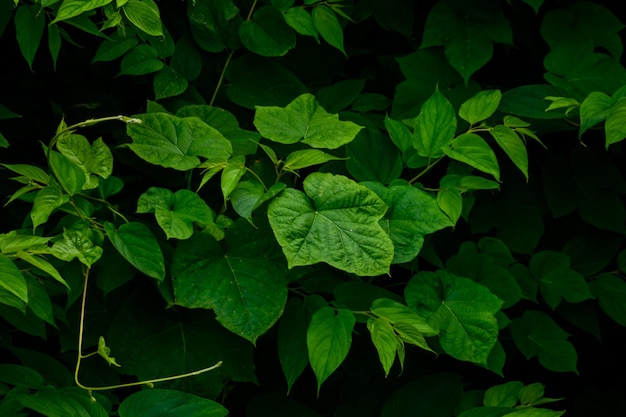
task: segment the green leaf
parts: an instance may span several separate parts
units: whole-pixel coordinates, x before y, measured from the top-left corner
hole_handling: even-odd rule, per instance
[[[356,321],[352,312],[345,309],[336,310],[330,307],[323,307],[313,314],[307,330],[307,345],[309,356],[309,360],[316,377],[318,385],[318,396],[322,384],[341,364],[344,360],[349,352],[352,341],[352,331]]]
[[[221,177],[221,188],[224,199],[225,202],[231,193],[236,187],[242,176],[246,173],[245,158],[242,154],[231,158],[223,169]]]
[[[539,288],[542,295],[548,305],[553,309],[558,306],[562,298],[573,303],[577,303],[593,297],[583,276],[571,269],[569,257],[565,254],[558,252],[547,250],[534,254],[530,261],[530,269],[532,273],[539,282]]]
[[[155,187],[151,187],[144,193],[139,198],[137,205],[137,213],[154,213],[158,223],[165,233],[168,239],[172,238],[184,240],[190,238],[194,232],[193,224],[196,223],[202,227],[213,223],[213,212],[202,198],[192,191],[186,190],[179,190],[175,193],[166,189]]]
[[[498,163],[494,152],[485,141],[479,136],[473,133],[464,133],[455,138],[452,142],[449,147],[444,147],[443,150],[448,157],[467,164],[483,172],[490,174],[498,181],[500,180],[500,172]]]
[[[515,319],[510,322],[509,327],[515,343],[527,359],[537,357],[541,365],[549,370],[557,372],[563,372],[572,371],[576,373],[577,353],[573,345],[567,341],[569,334],[556,324],[551,317],[541,311],[528,310],[523,313],[522,317]]]
[[[453,140],[456,129],[457,122],[454,109],[446,97],[443,96],[437,89],[429,99],[424,103],[416,120],[413,136],[413,145],[420,156],[431,158],[436,158],[442,155],[442,148],[449,144]]]
[[[0,287],[6,290],[16,296],[21,300],[26,303],[28,302],[28,289],[26,281],[22,273],[12,260],[4,255],[0,255]]]
[[[63,193],[60,185],[53,183],[39,190],[35,196],[33,204],[33,208],[30,213],[30,215],[33,225],[33,229],[35,229],[40,225],[46,223],[49,217],[55,209],[56,209],[69,201],[69,196]]]
[[[60,52],[62,43],[61,36],[59,29],[57,25],[48,25],[47,29],[48,41],[48,48],[50,52],[52,58],[54,71],[56,71],[57,60]]]
[[[497,340],[498,330],[498,324],[495,315],[502,305],[502,301],[491,293],[487,288],[466,278],[459,277],[442,270],[436,272],[424,271],[412,277],[405,289],[405,297],[408,305],[417,307],[419,312],[430,312],[429,322],[437,329],[441,331],[440,343],[443,349],[452,356],[458,359],[485,365],[490,352]]]
[[[283,277],[286,271],[283,265],[266,259],[268,250],[275,247],[266,228],[254,229],[245,221],[230,228],[226,236],[226,250],[212,237],[206,233],[196,233],[190,239],[180,242],[176,248],[172,262],[172,275],[176,303],[189,308],[199,308],[214,309],[218,321],[230,331],[254,343],[260,335],[266,332],[280,317],[287,297],[287,290]]]
[[[50,23],[52,24],[75,17],[83,13],[106,5],[112,2],[112,0],[63,0],[63,1],[56,14],[55,19]]]
[[[461,105],[459,111],[459,116],[468,122],[472,125],[485,120],[492,116],[498,108],[502,95],[501,90],[485,90],[478,93]]]
[[[72,229],[66,228],[63,232],[63,236],[62,240],[56,241],[50,249],[50,253],[59,259],[69,262],[78,257],[80,262],[89,267],[101,257],[103,250],[101,247],[94,245],[90,238],[90,231],[88,228],[78,229]]]
[[[380,318],[369,318],[367,322],[367,327],[370,333],[372,341],[377,350],[386,378],[395,360],[398,340],[392,326],[387,320]]]
[[[126,223],[116,230],[114,225],[107,222],[105,226],[106,233],[113,245],[122,256],[132,265],[145,274],[160,281],[164,280],[165,274],[165,265],[163,255],[158,243],[151,232],[145,225],[135,222]]]
[[[351,175],[359,181],[376,181],[384,184],[388,184],[394,180],[398,179],[402,172],[403,166],[401,154],[386,135],[374,129],[367,128],[360,131],[354,140],[346,145],[346,157],[347,155],[346,167]]]
[[[304,370],[309,362],[307,348],[307,333],[308,321],[305,306],[298,298],[291,298],[287,303],[284,311],[279,322],[277,341],[277,349],[282,371],[287,381],[287,394],[290,391],[294,383]]]
[[[125,37],[114,34],[110,38],[104,39],[97,49],[92,61],[92,63],[104,61],[112,61],[122,56],[135,47],[138,43],[137,37]]]
[[[32,66],[35,56],[40,44],[45,24],[45,13],[41,13],[41,9],[34,5],[30,7],[22,5],[16,9],[14,20],[15,24],[17,41],[21,52],[28,64],[31,71],[33,70]]]
[[[86,181],[84,172],[80,167],[64,155],[55,151],[50,151],[49,158],[50,167],[65,192],[71,196],[81,191]]]
[[[218,403],[214,401],[184,392],[174,390],[156,389],[137,392],[124,399],[120,405],[118,413],[120,417],[224,417],[228,415],[228,410]]]
[[[337,17],[330,7],[323,5],[318,5],[313,8],[312,13],[312,20],[315,28],[326,42],[343,53],[347,57],[344,47],[343,30]]]
[[[44,171],[40,168],[32,165],[22,164],[0,164],[4,167],[29,179],[30,180],[38,182],[42,184],[48,184],[49,180],[49,175]]]
[[[417,256],[423,244],[425,235],[430,234],[436,231],[453,225],[439,207],[435,198],[429,193],[408,185],[392,185],[386,188],[380,183],[367,182],[363,184],[377,194],[389,208],[378,224],[389,234],[394,246],[393,264],[409,262]]]
[[[327,113],[317,102],[313,95],[307,93],[299,96],[285,107],[269,106],[257,106],[254,121],[255,126],[263,136],[273,141],[286,144],[292,144],[301,141],[315,148],[322,148],[335,149],[353,140],[362,128],[350,121],[340,121],[337,115]]]
[[[107,178],[112,174],[113,168],[113,155],[108,147],[101,138],[96,139],[91,146],[88,141],[83,135],[72,134],[61,137],[57,143],[57,147],[61,153],[75,165],[81,169],[86,180],[81,189],[90,189],[97,188],[99,183],[99,178]]]
[[[153,47],[147,44],[140,44],[129,51],[124,57],[121,62],[119,75],[142,75],[156,72],[160,70],[165,66],[162,60],[158,58],[157,50]]]
[[[155,100],[160,100],[164,98],[173,97],[182,94],[187,89],[188,85],[187,79],[179,75],[174,69],[169,66],[164,66],[160,71],[156,73],[153,82],[153,86],[155,94]]]
[[[69,286],[55,267],[42,257],[26,252],[18,251],[17,256],[21,259],[25,261],[39,269],[45,272],[59,282],[69,289]]]
[[[603,273],[594,278],[589,284],[591,292],[597,299],[602,310],[617,323],[626,327],[626,284],[624,280],[612,274],[607,273]]]
[[[378,223],[388,208],[375,193],[343,176],[321,173],[313,173],[303,181],[305,193],[289,188],[285,190],[271,202],[268,208],[268,216],[277,241],[282,247],[290,268],[303,265],[310,265],[320,262],[325,262],[342,270],[360,275],[378,275],[388,273],[393,256],[393,243]]]
[[[184,36],[177,41],[175,45],[175,51],[171,58],[170,63],[171,68],[178,74],[188,81],[191,81],[195,79],[199,76],[202,69],[202,56],[198,48],[189,36]]]
[[[200,156],[215,162],[225,162],[229,159],[232,149],[230,142],[219,132],[196,117],[188,117],[180,118],[164,113],[149,113],[138,116],[143,122],[138,124],[127,124],[127,134],[134,140],[129,146],[137,155],[148,162],[165,167],[185,171],[197,167],[200,163]]]
[[[117,367],[119,367],[122,365],[119,365],[114,357],[110,356],[111,350],[106,344],[105,340],[103,336],[100,336],[98,341],[98,345],[97,352],[109,365],[109,366],[113,365]]]
[[[321,164],[335,160],[345,160],[346,158],[337,157],[317,149],[306,149],[294,151],[288,154],[284,162],[283,169],[289,172],[294,172],[297,170]]]
[[[163,36],[163,30],[158,6],[151,0],[128,0],[121,9],[132,24],[147,34],[153,36]]]
[[[611,112],[612,108],[611,98],[605,93],[601,92],[592,92],[586,97],[580,105],[580,125],[578,134],[579,138],[589,129],[607,118]]]
[[[282,13],[279,9],[273,6],[266,6],[258,9],[254,14],[253,19],[243,22],[239,28],[239,33],[241,41],[247,49],[262,56],[270,57],[283,56],[296,45],[296,38],[294,33],[290,26],[286,23]]]
[[[606,137],[605,142],[605,146],[607,150],[610,145],[621,141],[626,138],[626,99],[622,99],[615,103],[608,114],[605,124],[605,133]]]
[[[512,381],[489,388],[485,393],[483,403],[486,407],[507,407],[511,408],[518,404],[520,391],[524,386],[522,382],[518,381]]]
[[[242,217],[251,222],[252,222],[252,212],[261,206],[265,202],[271,199],[282,191],[286,186],[284,183],[280,182],[273,185],[267,190],[264,189],[263,185],[256,181],[240,181],[230,195],[230,200],[234,210]]]
[[[509,157],[525,176],[528,182],[528,156],[525,145],[521,138],[517,135],[513,129],[503,125],[497,125],[490,129],[489,131],[492,136]]]
[[[301,7],[291,7],[283,13],[284,20],[291,28],[301,35],[314,37],[317,41],[319,37],[319,33],[315,26],[312,17],[309,11]]]
[[[239,15],[239,8],[230,0],[199,0],[188,2],[187,13],[193,38],[200,48],[208,52],[221,52],[227,47],[233,49],[240,46],[238,36],[238,28],[241,22]]]

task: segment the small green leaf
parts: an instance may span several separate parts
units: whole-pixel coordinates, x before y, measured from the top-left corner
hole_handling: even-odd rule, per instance
[[[323,307],[314,314],[309,324],[307,332],[307,345],[310,364],[316,376],[318,385],[318,396],[322,384],[339,366],[345,359],[349,351],[352,341],[352,331],[356,321],[354,315],[350,310],[340,309],[336,311],[330,307]]]
[[[4,167],[29,179],[30,180],[38,182],[42,184],[48,184],[49,179],[49,175],[44,171],[40,168],[32,165],[22,164],[0,164]]]
[[[307,328],[308,324],[306,310],[304,305],[298,298],[291,298],[287,303],[284,311],[279,322],[277,341],[277,348],[282,370],[287,381],[287,392],[289,392],[294,383],[304,370],[309,362],[307,348]]]
[[[156,187],[152,187],[139,197],[137,205],[137,213],[155,213],[156,220],[166,234],[168,239],[173,238],[184,240],[192,236],[194,223],[204,226],[213,223],[213,212],[202,198],[192,191],[186,190],[179,190],[174,193],[166,189]]]
[[[103,40],[96,51],[94,58],[92,59],[92,63],[104,61],[112,61],[122,56],[137,45],[138,41],[136,37],[123,37],[115,34],[110,37]]]
[[[30,7],[21,4],[16,10],[14,19],[16,31],[17,40],[21,53],[26,60],[31,70],[35,55],[39,47],[45,24],[45,13],[40,10],[40,8],[34,5]]]
[[[623,99],[616,102],[611,109],[607,117],[605,124],[605,133],[606,137],[605,142],[605,146],[607,150],[610,145],[621,141],[626,138],[626,99]]]
[[[486,90],[478,93],[462,104],[459,110],[459,116],[468,122],[472,125],[485,120],[492,116],[498,108],[502,95],[501,90]]]
[[[51,23],[53,24],[60,21],[70,19],[83,13],[106,5],[112,2],[112,0],[63,0],[63,1],[56,14],[55,19]]]
[[[267,106],[257,106],[254,120],[254,124],[263,136],[276,142],[287,144],[292,144],[301,141],[315,148],[322,148],[335,149],[353,140],[362,127],[348,121],[340,121],[337,115],[327,113],[317,102],[313,95],[306,93],[299,96],[285,107]]]
[[[81,191],[86,180],[83,170],[77,165],[64,155],[55,151],[50,151],[49,158],[50,166],[55,176],[66,193],[67,193],[71,196]]]
[[[224,199],[225,202],[231,193],[236,187],[239,181],[246,171],[245,160],[245,156],[242,155],[231,158],[226,165],[223,170],[221,177],[221,188]]]
[[[15,265],[11,259],[3,255],[0,255],[0,286],[17,297],[21,300],[26,303],[28,302],[28,289],[26,281],[20,269]]]
[[[40,225],[46,223],[49,217],[55,209],[56,209],[69,201],[69,196],[63,193],[63,191],[60,185],[56,183],[53,183],[39,190],[35,196],[32,209],[30,215],[33,225],[33,229],[35,229]]]
[[[17,256],[21,259],[25,261],[39,269],[45,272],[69,289],[69,286],[55,267],[42,257],[28,253],[29,252],[18,251]]]
[[[134,393],[122,401],[119,408],[119,417],[145,417],[149,416],[176,417],[226,417],[229,411],[217,402],[181,391],[160,389],[151,389]]]
[[[387,320],[380,318],[369,318],[367,322],[367,327],[370,333],[372,341],[377,350],[386,378],[395,360],[397,347],[397,338],[392,326]]]
[[[310,36],[318,40],[319,36],[319,33],[314,24],[310,12],[302,7],[290,7],[283,15],[287,24],[298,33],[305,36]]]
[[[294,172],[297,170],[325,163],[334,160],[345,160],[346,158],[337,157],[317,149],[306,149],[304,150],[300,150],[294,151],[287,155],[283,167],[283,169],[290,172]]]
[[[208,52],[222,52],[226,47],[235,49],[240,46],[238,34],[238,28],[241,23],[241,19],[239,16],[239,8],[230,0],[205,0],[193,2],[193,1],[188,2],[187,12],[192,36],[199,47]]]
[[[612,274],[604,273],[594,278],[594,280],[589,283],[592,294],[598,299],[601,309],[618,324],[626,327],[626,284],[624,280]]]
[[[347,57],[344,47],[343,30],[337,17],[330,7],[323,5],[318,5],[312,9],[312,19],[315,28],[326,42],[343,53]]]
[[[56,72],[56,67],[58,56],[60,52],[62,43],[61,35],[59,29],[57,25],[48,25],[47,29],[48,41],[48,48],[50,52],[52,58],[53,64],[53,68]]]
[[[242,217],[251,222],[252,220],[252,212],[279,193],[287,186],[284,183],[280,182],[273,185],[266,191],[263,186],[263,185],[256,181],[240,181],[230,195],[230,201],[235,211]]]
[[[526,148],[521,138],[517,135],[513,129],[503,125],[498,125],[489,130],[489,131],[492,136],[513,162],[524,175],[528,182],[528,156]]]
[[[158,54],[155,48],[147,44],[140,44],[129,51],[124,57],[121,62],[119,75],[142,75],[156,72],[160,70],[164,67],[163,61],[158,58]]]
[[[498,182],[500,179],[500,172],[498,163],[494,152],[484,140],[479,136],[473,133],[464,133],[455,138],[449,146],[443,148],[445,154],[451,158],[469,165],[479,170],[492,175]]]
[[[50,249],[50,253],[59,259],[69,262],[78,257],[80,262],[89,267],[101,257],[103,251],[101,247],[94,245],[90,238],[90,231],[88,228],[78,229],[80,228],[70,229],[65,228],[63,232],[62,240],[56,241]]]
[[[385,203],[372,191],[342,176],[325,173],[313,173],[303,181],[305,193],[289,188],[285,190],[271,202],[268,208],[269,221],[278,242],[282,247],[290,267],[325,262],[342,270],[360,275],[374,275],[387,274],[393,257],[393,243],[378,223],[388,208]]]
[[[239,28],[239,32],[241,40],[245,47],[251,51],[262,56],[270,57],[283,56],[296,45],[296,38],[294,33],[290,26],[286,23],[282,13],[279,9],[273,6],[266,6],[258,9],[254,14],[253,19],[243,22]]]
[[[121,8],[129,21],[135,26],[147,34],[153,36],[163,36],[163,30],[158,6],[151,0],[130,0]]]
[[[456,129],[457,122],[454,109],[448,99],[440,93],[438,88],[429,99],[424,103],[416,120],[413,136],[413,145],[420,156],[431,158],[436,158],[442,155],[442,148],[449,144],[453,140]]]
[[[113,245],[124,258],[132,265],[145,274],[160,281],[164,280],[165,274],[165,265],[164,258],[158,243],[148,228],[143,224],[135,222],[126,223],[116,230],[113,224],[106,222],[105,227],[106,233]]]
[[[611,112],[612,108],[611,98],[605,93],[601,92],[592,92],[586,97],[580,105],[580,125],[578,134],[579,138],[589,129],[607,118]]]
[[[117,367],[118,367],[122,366],[117,363],[115,358],[110,356],[111,350],[106,344],[105,340],[103,336],[100,336],[98,341],[98,345],[97,352],[109,365],[109,366],[113,365]]]
[[[156,73],[153,82],[153,87],[155,94],[155,100],[160,100],[164,98],[173,97],[182,94],[188,88],[188,81],[177,73],[174,69],[168,66],[164,66],[160,71]]]
[[[77,134],[72,134],[61,137],[57,143],[57,147],[64,156],[81,169],[86,180],[81,189],[90,189],[97,188],[99,182],[99,178],[107,178],[112,174],[113,168],[113,156],[110,150],[101,138],[96,139],[91,146],[85,137]]]

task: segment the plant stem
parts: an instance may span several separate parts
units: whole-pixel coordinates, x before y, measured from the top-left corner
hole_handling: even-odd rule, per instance
[[[440,157],[433,162],[432,163],[429,161],[428,165],[418,174],[409,181],[410,186],[411,185],[420,178],[424,175],[433,167],[440,161],[444,158]]]

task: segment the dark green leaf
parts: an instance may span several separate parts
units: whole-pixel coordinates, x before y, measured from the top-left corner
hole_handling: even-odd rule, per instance
[[[304,370],[309,362],[307,348],[307,331],[308,323],[306,311],[302,302],[296,298],[292,298],[287,303],[279,324],[277,342],[277,348],[282,370],[287,381],[287,392],[289,392],[294,383]]]
[[[187,13],[191,29],[192,36],[199,47],[209,52],[220,52],[227,47],[231,48],[237,46],[238,42],[238,36],[237,32],[241,19],[239,16],[239,8],[230,0],[197,0],[188,2]]]
[[[21,272],[11,259],[3,255],[0,255],[0,286],[16,296],[24,302],[28,302],[28,288],[26,280]]]
[[[276,7],[270,6],[265,6],[256,11],[252,20],[249,20],[242,23],[239,29],[239,34],[242,42],[249,50],[262,56],[271,57],[284,55],[291,49],[295,47],[296,42],[295,35],[290,26],[286,23],[282,13]]]
[[[124,57],[121,62],[119,75],[142,75],[160,71],[164,66],[163,60],[159,60],[157,51],[151,46],[147,44],[140,44],[129,51]]]
[[[324,40],[347,56],[344,48],[343,35],[343,30],[335,14],[330,7],[323,5],[318,5],[312,9],[312,19],[316,30],[317,30]]]
[[[444,147],[443,150],[446,155],[451,158],[467,164],[477,169],[493,176],[496,180],[500,181],[500,172],[498,163],[495,155],[493,151],[485,141],[479,136],[473,133],[464,133],[455,138],[452,142],[449,147]]]
[[[346,167],[351,175],[358,181],[376,181],[384,184],[388,184],[400,177],[403,168],[402,157],[400,153],[387,136],[374,129],[367,128],[360,131],[354,140],[346,145],[346,157],[347,155]]]
[[[40,12],[39,8],[35,6],[29,7],[23,4],[16,10],[14,18],[15,22],[17,41],[23,56],[26,60],[31,70],[35,55],[39,47],[45,24],[45,14]]]
[[[105,223],[106,232],[112,244],[125,259],[143,273],[151,277],[162,281],[165,276],[165,265],[162,252],[156,240],[153,235],[147,227],[141,223],[132,222],[122,225],[117,231],[112,223]]]
[[[228,410],[218,403],[211,400],[180,391],[160,389],[155,389],[137,392],[127,398],[121,403],[118,411],[120,417],[224,417],[228,415]]]

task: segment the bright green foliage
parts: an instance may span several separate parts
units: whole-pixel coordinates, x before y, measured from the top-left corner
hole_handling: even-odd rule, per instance
[[[3,196],[0,241],[0,415],[65,417],[204,416],[462,417],[622,415],[624,381],[603,381],[623,365],[619,337],[626,325],[626,189],[623,142],[626,137],[626,68],[623,63],[623,12],[610,2],[439,0],[433,2],[342,0],[189,0],[183,3],[151,0],[0,0],[0,45],[3,52],[0,105],[1,191]]]

